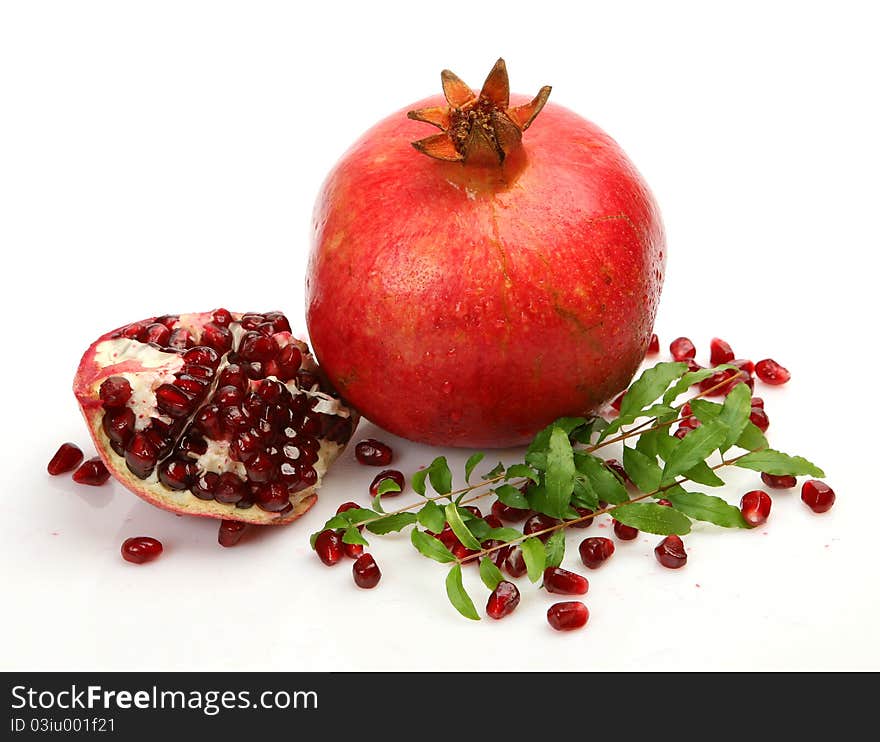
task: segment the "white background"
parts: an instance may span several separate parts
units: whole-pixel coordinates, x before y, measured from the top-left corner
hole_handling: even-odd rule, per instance
[[[0,537],[2,669],[659,669],[879,669],[875,426],[877,354],[878,144],[876,27],[865,3],[437,3],[198,3],[6,2],[0,8],[0,252],[3,256],[2,475]],[[216,522],[186,520],[152,508],[114,483],[97,490],[45,475],[45,464],[61,440],[89,442],[69,387],[80,355],[98,334],[129,321],[171,311],[281,308],[304,331],[302,293],[312,205],[323,176],[354,138],[381,117],[439,89],[439,70],[448,66],[477,87],[498,55],[506,56],[514,90],[529,94],[552,82],[552,99],[597,122],[621,143],[651,185],[663,211],[669,242],[668,275],[656,328],[665,345],[679,333],[693,337],[705,362],[710,336],[726,337],[740,356],[777,358],[794,373],[787,387],[758,392],[766,399],[772,444],[819,462],[839,497],[834,511],[815,517],[793,493],[775,495],[771,521],[756,531],[730,533],[701,525],[686,539],[691,561],[678,573],[659,568],[651,553],[658,536],[620,545],[611,563],[589,575],[591,623],[577,634],[555,634],[543,618],[551,596],[523,584],[519,610],[503,622],[463,620],[445,601],[442,567],[415,555],[405,537],[377,538],[374,551],[385,576],[376,591],[355,589],[347,563],[327,570],[308,549],[308,537],[343,500],[363,498],[372,474],[347,453],[328,478],[317,506],[301,521],[224,550],[216,545]],[[138,568],[119,559],[120,542],[137,533],[157,536],[167,547],[160,561]],[[357,437],[373,433],[395,445],[398,467],[410,473],[442,451],[400,441],[364,423]],[[722,493],[731,501],[760,483],[756,474],[740,473]],[[486,594],[472,573],[468,579],[482,606]],[[577,532],[565,566],[577,566]],[[448,452],[457,472],[468,452]]]

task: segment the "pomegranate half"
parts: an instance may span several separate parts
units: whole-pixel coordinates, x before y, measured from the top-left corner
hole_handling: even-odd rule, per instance
[[[175,512],[259,524],[282,524],[296,519],[313,505],[324,473],[349,440],[359,419],[355,411],[343,404],[321,374],[305,343],[292,337],[287,319],[279,312],[240,314],[221,309],[208,313],[167,315],[136,322],[103,335],[84,353],[74,383],[74,391],[98,451],[108,470],[125,486],[150,503]]]
[[[329,173],[315,206],[313,243],[306,285],[308,330],[319,362],[341,395],[375,423],[397,435],[426,443],[467,447],[499,447],[526,443],[539,429],[560,416],[590,413],[628,384],[648,348],[665,269],[664,233],[658,209],[645,183],[618,145],[595,125],[563,107],[546,103],[549,86],[532,99],[510,95],[505,64],[499,59],[478,95],[448,70],[441,77],[445,97],[427,98],[380,121],[356,142]],[[425,138],[426,123],[441,131]]]

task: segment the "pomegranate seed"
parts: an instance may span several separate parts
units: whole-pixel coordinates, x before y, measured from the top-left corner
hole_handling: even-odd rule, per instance
[[[218,502],[226,504],[233,504],[238,502],[244,498],[245,494],[245,484],[234,472],[228,471],[220,474],[214,494],[214,499]]]
[[[554,604],[547,610],[547,619],[551,627],[558,631],[567,631],[581,628],[586,625],[589,617],[589,612],[586,606],[582,602],[576,601],[567,601]]]
[[[625,390],[619,394],[610,402],[610,406],[616,411],[619,412],[624,398],[626,394],[626,390]]]
[[[158,477],[161,483],[170,489],[180,491],[189,489],[197,474],[197,468],[195,462],[170,459],[163,462],[159,465]]]
[[[361,507],[357,503],[349,501],[342,504],[338,507],[336,513],[337,515],[352,509],[358,509]]]
[[[673,507],[672,503],[667,499],[663,498],[656,500],[656,504],[666,507]]]
[[[122,558],[129,562],[140,564],[150,561],[158,557],[162,553],[163,549],[162,543],[152,537],[142,536],[128,538],[124,541],[121,547]]]
[[[631,483],[629,478],[622,464],[617,459],[612,458],[605,460],[605,466],[614,473],[623,484]]]
[[[731,382],[735,377],[739,377],[739,372],[734,370],[727,369],[716,372],[699,383],[699,387],[702,392],[709,396],[719,396],[726,395],[735,384]],[[744,381],[744,379],[739,380]]]
[[[236,545],[241,539],[248,524],[239,521],[223,520],[219,526],[218,537],[218,543],[224,547],[230,547]]]
[[[111,376],[102,383],[99,389],[99,396],[105,408],[123,407],[131,397],[132,391],[129,381],[125,377],[119,376]]]
[[[160,346],[164,346],[170,338],[171,333],[171,329],[165,325],[157,322],[149,325],[146,329],[144,338],[144,342],[149,343],[154,343]]]
[[[180,350],[191,348],[193,344],[192,337],[188,330],[184,328],[178,328],[172,331],[167,344],[169,348]]]
[[[145,479],[152,473],[158,458],[158,451],[144,430],[134,434],[125,450],[125,456],[126,464],[130,471],[140,478]]]
[[[243,335],[239,345],[238,355],[246,361],[265,363],[275,358],[279,354],[279,349],[275,340],[271,337],[267,337],[259,332],[255,331],[249,331]]]
[[[155,390],[156,404],[159,410],[173,418],[185,417],[191,413],[193,408],[193,397],[181,389],[171,384],[163,384]]]
[[[682,439],[690,432],[691,428],[687,428],[679,427],[674,431],[673,435],[678,439]]]
[[[82,463],[72,475],[74,480],[78,483],[94,486],[98,486],[102,485],[108,481],[110,475],[102,460],[98,457],[94,457]]]
[[[494,549],[488,556],[498,568],[503,567],[504,562],[509,554],[512,547],[499,540],[490,539],[480,543],[484,550]]]
[[[182,357],[185,364],[211,368],[215,369],[219,363],[220,357],[217,351],[210,347],[200,345],[188,350]]]
[[[734,360],[735,356],[729,344],[723,340],[718,338],[713,338],[710,342],[710,361],[713,366],[729,363]]]
[[[520,595],[517,586],[510,581],[503,580],[497,585],[488,598],[486,609],[487,615],[492,618],[498,620],[512,613],[520,601]]]
[[[684,361],[694,358],[696,352],[695,347],[691,340],[685,337],[679,337],[672,341],[670,345],[670,351],[675,361]]]
[[[806,504],[816,513],[823,513],[829,510],[833,505],[836,499],[834,491],[826,484],[819,480],[812,479],[804,482],[802,489],[801,500]]]
[[[296,345],[290,344],[283,348],[276,359],[279,372],[277,377],[283,381],[289,381],[295,377],[300,368],[302,360],[302,354],[300,350]]]
[[[764,433],[769,428],[769,419],[765,411],[761,408],[753,408],[751,410],[749,420]]]
[[[687,561],[687,557],[682,540],[679,536],[674,534],[665,537],[655,548],[654,552],[657,559],[661,565],[670,569],[676,569],[685,565]]]
[[[511,522],[517,522],[527,517],[532,512],[528,509],[522,509],[516,508],[506,505],[497,499],[492,506],[492,514],[501,520]]]
[[[523,533],[528,536],[539,532],[560,524],[559,520],[543,514],[537,513],[528,518],[523,527]],[[538,535],[539,539],[546,542],[552,534],[552,531]]]
[[[478,507],[469,505],[470,506],[463,506],[463,509],[470,513],[477,519],[483,519],[482,513]]]
[[[515,546],[510,551],[504,561],[504,567],[508,573],[515,578],[523,576],[527,572],[527,568],[520,546]]]
[[[557,567],[549,567],[544,570],[543,577],[543,583],[544,587],[548,592],[561,594],[574,595],[580,595],[584,594],[588,591],[589,585],[588,580],[582,576],[567,570]]]
[[[770,496],[766,492],[759,490],[753,490],[745,494],[742,498],[740,503],[740,507],[743,517],[750,526],[755,527],[766,522],[769,516],[772,503]]]
[[[405,476],[398,470],[388,469],[390,470],[384,470],[377,474],[370,484],[369,489],[370,494],[373,498],[378,495],[379,486],[383,481],[392,480],[397,483],[401,492],[405,485]],[[382,497],[395,496],[401,493],[398,491],[388,491]]]
[[[381,578],[381,572],[372,555],[367,552],[356,559],[353,565],[352,570],[354,581],[357,586],[366,589],[374,588],[379,582]]]
[[[341,537],[336,531],[330,530],[324,530],[318,536],[315,542],[314,548],[322,562],[328,566],[332,566],[338,563],[342,559],[343,555],[342,541]]]
[[[796,477],[791,475],[774,475],[766,473],[762,473],[761,476],[762,481],[769,487],[777,489],[787,489],[794,488],[797,483]]]
[[[364,548],[362,544],[350,544],[343,542],[342,546],[345,556],[354,559],[358,559],[364,552]]]
[[[223,307],[214,311],[212,315],[213,323],[222,327],[226,327],[230,325],[233,320],[231,313]]]
[[[658,336],[655,333],[651,335],[647,351],[647,354],[653,355],[659,353],[660,349]]]
[[[591,537],[583,540],[579,546],[579,551],[581,559],[584,565],[591,569],[595,569],[602,565],[614,552],[615,546],[612,540],[605,537]]]
[[[256,497],[256,503],[259,508],[268,512],[281,512],[291,503],[287,486],[281,483],[276,482],[259,486]]]
[[[639,530],[631,526],[623,524],[615,519],[613,522],[613,529],[616,536],[622,540],[633,540],[638,536]]]
[[[69,442],[64,442],[58,449],[51,459],[46,469],[50,475],[57,475],[71,471],[81,463],[84,457],[82,450],[76,444]]]
[[[451,550],[454,556],[459,560],[463,560],[477,553],[479,551],[470,549],[459,542],[452,546]],[[477,564],[477,560],[472,560],[469,562],[475,565]]]
[[[366,439],[357,443],[355,449],[355,455],[358,462],[364,465],[377,466],[386,466],[391,463],[393,454],[392,449],[386,444],[374,439]]]
[[[698,371],[704,368],[692,358],[687,358],[689,359],[684,359],[687,365],[688,372],[693,372]]]
[[[579,518],[587,518],[579,523],[574,523],[571,527],[580,529],[584,529],[592,525],[594,519],[586,516],[593,516],[594,511],[590,509],[579,507],[574,508],[578,514]]]
[[[748,359],[735,359],[729,362],[732,366],[733,365],[750,376],[755,372],[755,366],[754,362]]]
[[[759,397],[751,397],[751,406],[753,409],[756,408],[764,409],[764,400]]]
[[[789,381],[791,377],[790,372],[772,359],[765,359],[755,363],[755,372],[759,379],[765,383],[771,385],[782,385]]]
[[[212,472],[204,472],[193,484],[190,488],[191,493],[200,499],[207,500],[212,500],[214,491],[216,490],[219,480],[219,474]]]
[[[494,513],[485,517],[484,519],[487,524],[490,528],[494,529],[503,527],[501,520]]]

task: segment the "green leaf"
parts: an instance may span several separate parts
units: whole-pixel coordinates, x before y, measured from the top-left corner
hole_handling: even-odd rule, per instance
[[[506,475],[506,479],[519,478],[523,477],[528,479],[537,484],[539,481],[539,477],[532,468],[525,464],[515,464],[507,468]]]
[[[310,545],[313,550],[314,550],[316,541],[321,532],[319,531],[311,534],[310,539]]]
[[[342,528],[347,528],[352,522],[346,514],[349,511],[345,511],[344,513],[333,516],[326,522],[322,530],[334,530]]]
[[[726,424],[729,430],[727,437],[721,447],[722,453],[734,445],[741,435],[747,424],[751,413],[751,392],[746,384],[742,383],[737,385],[728,393],[717,419]]]
[[[431,485],[436,492],[441,495],[446,495],[450,493],[452,489],[452,475],[445,457],[441,456],[434,459],[428,469],[428,474]]]
[[[678,396],[687,391],[689,387],[713,375],[718,370],[715,368],[708,368],[686,373],[673,385],[669,388],[663,396],[663,404],[671,405]]]
[[[481,620],[469,595],[463,587],[461,565],[456,563],[450,570],[446,579],[446,587],[447,595],[451,603],[461,615],[472,620]]]
[[[723,486],[725,483],[705,461],[701,461],[696,466],[685,472],[685,476],[690,480],[697,483],[712,487],[716,487]]]
[[[434,533],[441,533],[446,522],[443,510],[433,501],[428,501],[417,513],[418,522],[428,530]]]
[[[823,470],[801,456],[793,456],[771,449],[761,450],[746,454],[734,462],[736,466],[752,470],[779,476],[783,475],[825,477]]]
[[[571,432],[586,422],[584,418],[560,418],[538,432],[528,447],[525,457],[525,461],[529,466],[544,472],[548,466],[547,458],[549,453],[551,439],[555,430],[562,430],[567,440]]]
[[[599,420],[608,425],[600,418],[593,417],[571,431],[570,430],[569,436],[572,441],[584,444],[589,444],[592,436],[596,431],[597,424]]]
[[[598,500],[603,500],[612,504],[618,504],[628,500],[627,490],[614,473],[607,468],[603,460],[593,455],[585,454],[578,454],[575,459],[577,470],[584,475],[597,499],[596,506],[598,506]]]
[[[692,399],[690,402],[692,411],[695,417],[703,423],[708,422],[719,416],[722,408],[721,404],[708,401],[704,399]]]
[[[371,532],[379,535],[383,535],[395,531],[399,531],[407,526],[417,522],[417,517],[414,513],[404,512],[386,516],[378,520],[367,523],[365,527]]]
[[[522,537],[523,533],[515,529],[507,527],[491,529],[485,536],[483,540],[490,539],[506,542],[512,541]]]
[[[505,472],[505,467],[503,463],[499,461],[493,469],[480,477],[484,480],[493,479],[499,476]]]
[[[428,475],[428,469],[426,468],[415,472],[411,477],[411,486],[416,493],[422,496],[426,496],[426,479]]]
[[[584,474],[579,472],[575,477],[573,490],[572,505],[588,508],[594,510],[598,508],[599,499],[588,478]]]
[[[429,558],[442,563],[455,562],[456,558],[446,546],[437,539],[418,529],[413,529],[411,533],[411,541],[413,545],[420,553]]]
[[[351,526],[344,532],[342,540],[345,544],[359,544],[365,546],[369,546],[369,543],[361,534],[357,526]]]
[[[615,507],[611,514],[616,520],[645,532],[663,535],[676,534],[682,535],[690,531],[690,520],[681,512],[675,509],[654,503],[630,503]]]
[[[476,539],[477,541],[481,543],[487,539],[487,535],[492,529],[490,525],[483,519],[474,518],[465,521],[467,527]]]
[[[689,492],[679,487],[673,487],[661,494],[672,503],[676,509],[697,520],[709,522],[727,528],[735,527],[744,528],[748,527],[739,509],[731,505],[721,498],[697,492]]]
[[[470,456],[465,463],[465,474],[466,482],[467,484],[474,469],[484,458],[485,454],[481,452],[477,452]]]
[[[374,510],[381,514],[385,514],[384,510],[381,503],[381,494],[377,494],[376,496],[371,499],[371,504]]]
[[[498,487],[494,491],[499,500],[504,504],[517,509],[529,509],[529,503],[526,497],[518,488],[506,484]]]
[[[376,517],[380,514],[370,509],[362,508],[353,508],[342,513],[341,515],[347,520],[349,524],[358,524]]]
[[[646,369],[636,381],[631,384],[622,400],[619,418],[633,417],[656,400],[663,394],[671,382],[679,378],[687,372],[687,364],[682,362],[661,362],[650,368]]]
[[[736,441],[736,445],[747,450],[752,451],[767,449],[769,444],[762,431],[752,422],[748,421],[738,440]]]
[[[449,524],[453,532],[459,540],[466,548],[479,550],[481,547],[480,543],[474,536],[464,523],[457,507],[454,503],[448,503],[445,508],[445,512],[446,520]]]
[[[639,490],[646,493],[655,491],[660,485],[662,472],[655,458],[646,456],[635,448],[631,448],[624,445],[622,461],[625,471]]]
[[[703,461],[715,450],[722,446],[727,437],[729,429],[719,418],[702,424],[682,439],[666,462],[662,477],[663,482],[673,481],[675,477],[688,471]]]
[[[393,478],[388,478],[381,481],[377,489],[377,494],[381,496],[390,492],[401,492],[401,487]]]
[[[531,537],[524,540],[520,545],[528,572],[528,577],[533,583],[538,581],[541,577],[545,568],[545,555],[544,544],[537,537]]]
[[[479,568],[480,576],[483,582],[490,591],[494,591],[498,584],[505,580],[503,575],[490,557],[484,557],[480,562]]]
[[[575,470],[572,446],[565,431],[561,428],[556,428],[551,432],[547,456],[547,467],[544,477],[544,486],[550,511],[548,514],[554,517],[563,517],[569,505],[574,485]]]
[[[545,567],[558,567],[562,562],[564,557],[566,544],[564,531],[561,529],[554,532],[545,544]]]

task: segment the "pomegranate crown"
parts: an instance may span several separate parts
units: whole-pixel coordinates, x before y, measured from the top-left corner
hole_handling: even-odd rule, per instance
[[[443,132],[411,143],[418,151],[435,159],[483,165],[501,164],[509,153],[520,145],[523,134],[545,105],[551,91],[551,86],[543,86],[533,100],[521,106],[509,107],[510,92],[508,73],[503,59],[499,58],[485,80],[479,94],[470,89],[459,77],[449,70],[443,70],[441,74],[442,88],[448,105],[421,109],[408,112],[408,117],[440,128]]]

